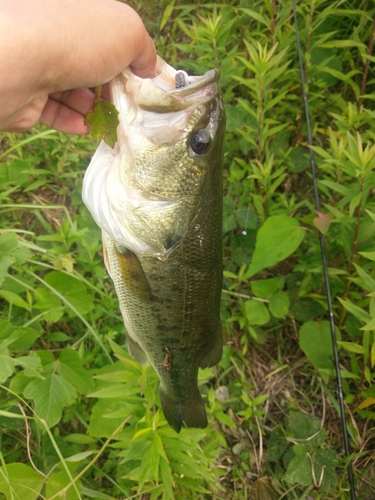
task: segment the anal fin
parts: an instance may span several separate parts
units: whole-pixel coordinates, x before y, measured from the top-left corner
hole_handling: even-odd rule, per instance
[[[146,354],[141,347],[136,341],[132,339],[128,333],[126,333],[127,345],[128,350],[130,355],[140,364],[142,365],[146,365],[150,362]]]

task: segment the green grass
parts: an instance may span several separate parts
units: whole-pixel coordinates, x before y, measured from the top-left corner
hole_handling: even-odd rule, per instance
[[[168,427],[163,416],[157,391],[158,378],[150,367],[141,367],[127,355],[124,329],[113,286],[103,267],[100,232],[80,199],[82,176],[97,145],[86,138],[71,137],[40,127],[26,134],[2,134],[0,144],[0,498],[136,499],[348,499],[349,493],[338,406],[318,233],[325,230],[325,236],[347,420],[358,500],[372,499],[375,486],[374,454],[375,386],[375,206],[373,194],[375,174],[374,56],[367,52],[374,37],[372,2],[326,1],[299,2],[298,11],[318,173],[322,215],[315,213],[291,2],[230,1],[218,3],[134,2],[157,44],[159,54],[172,65],[196,74],[216,66],[222,71],[221,86],[227,114],[227,128],[224,173],[224,277],[221,312],[224,331],[224,355],[218,367],[200,372],[200,387],[207,404],[210,425],[205,430],[185,429],[178,435]]]

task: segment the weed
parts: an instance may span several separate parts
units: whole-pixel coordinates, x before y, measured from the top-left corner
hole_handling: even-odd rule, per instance
[[[225,335],[224,355],[217,368],[201,371],[199,378],[210,420],[207,430],[185,429],[178,435],[169,428],[160,409],[156,375],[150,367],[141,367],[127,355],[124,329],[113,287],[102,264],[100,232],[80,200],[82,176],[96,145],[86,138],[69,137],[41,127],[23,135],[3,134],[0,146],[0,495],[10,498],[109,498],[181,499],[185,498],[348,499],[348,489],[332,358],[332,352],[319,247],[319,231],[325,234],[349,433],[358,498],[371,500],[374,491],[375,315],[375,210],[373,191],[375,173],[373,40],[375,8],[368,2],[314,0],[297,5],[305,56],[304,69],[308,89],[322,212],[315,213],[295,39],[290,1],[238,1],[209,3],[133,2],[145,19],[163,58],[173,65],[199,75],[204,68],[219,67],[228,125],[226,136],[224,218],[225,268],[221,312]]]

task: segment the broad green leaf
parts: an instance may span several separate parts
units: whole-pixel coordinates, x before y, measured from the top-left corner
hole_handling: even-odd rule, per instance
[[[4,290],[0,290],[0,296],[12,305],[28,310],[32,310],[29,304],[25,301],[18,294],[8,291]]]
[[[32,255],[29,249],[21,246],[14,251],[15,263],[16,265],[20,265],[24,264],[27,260],[31,258]]]
[[[51,290],[42,286],[36,288],[34,293],[35,301],[33,305],[33,308],[48,312],[44,317],[45,320],[51,323],[58,321],[62,316],[64,312],[61,306],[61,301]]]
[[[276,462],[281,459],[289,445],[290,444],[285,435],[283,431],[280,427],[275,427],[272,431],[268,444],[267,449],[267,460],[270,462]]]
[[[259,230],[257,234],[256,245],[247,275],[249,278],[261,270],[272,266],[288,257],[298,248],[304,237],[305,233],[305,229],[299,226],[298,221],[286,215],[279,215],[268,218]]]
[[[87,293],[86,286],[80,281],[65,273],[57,271],[53,271],[45,276],[45,281],[60,294],[66,298],[68,302],[74,306],[80,314],[85,314],[93,309],[94,305],[94,300],[93,296]],[[70,311],[71,315],[74,315],[74,312]]]
[[[55,363],[56,361],[54,356],[52,352],[43,349],[39,349],[37,352],[37,353],[41,360],[42,364],[43,367],[47,367],[50,365],[54,365],[53,368],[54,370],[55,368]]]
[[[33,399],[35,403],[35,411],[39,418],[44,419],[49,427],[51,427],[59,422],[61,418],[63,408],[71,404],[74,400],[76,396],[76,391],[72,385],[61,377],[53,373],[45,378],[44,380],[38,379],[33,380],[24,390],[24,395],[26,398]]]
[[[6,255],[8,254],[1,255],[0,253],[0,286],[2,286],[5,277],[7,273],[10,266],[14,263],[15,263],[15,259],[13,255]]]
[[[35,351],[31,351],[28,356],[19,357],[15,359],[16,365],[24,367],[24,374],[29,377],[44,378],[40,372],[42,367],[40,358]]]
[[[311,463],[307,455],[308,452],[306,446],[299,444],[293,446],[293,450],[296,456],[291,460],[289,464],[286,472],[283,478],[287,483],[292,484],[298,483],[301,486],[309,486],[312,482],[312,476]]]
[[[266,299],[272,296],[279,289],[283,286],[283,279],[279,278],[270,278],[268,279],[252,281],[251,284],[252,293],[257,297],[264,298]]]
[[[270,318],[270,315],[267,308],[264,303],[260,302],[261,301],[251,299],[251,300],[246,301],[245,306],[247,319],[250,325],[262,325],[268,322]]]
[[[247,206],[243,206],[236,210],[235,215],[238,222],[241,228],[246,229],[255,229],[257,226],[258,222],[258,218],[256,214]]]
[[[337,483],[337,474],[335,469],[338,463],[338,458],[336,454],[333,450],[325,448],[321,448],[314,451],[311,456],[316,480],[320,482],[321,477],[322,478],[320,487],[321,491],[329,492],[334,490]]]
[[[57,371],[64,379],[72,384],[80,394],[86,394],[92,391],[95,385],[91,374],[83,368],[79,354],[75,350],[67,348],[62,351],[59,358],[59,362]]]
[[[248,229],[245,231],[243,231],[239,234],[234,234],[231,239],[231,253],[232,259],[234,263],[241,267],[243,265],[247,267],[251,259],[251,256],[255,248],[256,236],[256,229]]]
[[[26,376],[24,371],[20,371],[11,378],[10,382],[9,387],[15,394],[22,395],[24,390],[26,387],[30,382],[30,377]]]
[[[80,483],[76,482],[73,484],[66,471],[61,471],[51,474],[48,478],[46,484],[46,499],[53,498],[59,499],[62,498],[65,500],[82,500],[79,494],[80,488]]]
[[[10,348],[13,351],[23,350],[27,349],[34,343],[36,339],[40,334],[35,330],[31,328],[14,326],[8,321],[0,320],[0,347],[2,346]]]
[[[116,419],[103,418],[103,415],[107,414],[107,413],[116,409],[119,409],[124,405],[119,401],[107,399],[99,399],[91,410],[90,421],[88,429],[88,435],[95,437],[103,437],[107,438],[111,436],[116,430],[124,420],[124,418],[120,417]]]
[[[30,174],[31,164],[30,160],[22,160],[18,159],[10,162],[9,164],[5,163],[0,163],[0,184],[2,188],[10,184],[17,186],[19,186],[27,182],[28,178]]]
[[[302,444],[308,449],[310,449],[322,445],[325,439],[326,433],[325,429],[321,427],[321,422],[313,416],[299,411],[290,411],[285,420],[285,427],[288,435],[299,440],[304,441]]]
[[[16,234],[11,232],[0,235],[0,254],[1,258],[2,256],[7,254],[9,255],[14,253],[18,246],[18,239]]]
[[[42,487],[44,478],[31,467],[21,463],[10,463],[0,467],[0,492],[4,493],[7,500],[37,500]]]
[[[119,123],[118,115],[119,113],[113,104],[103,99],[99,99],[95,105],[94,111],[87,114],[85,119],[86,123],[89,127],[89,135],[94,138],[99,138],[103,140],[112,148],[113,148],[117,140],[117,127]]]
[[[234,215],[230,215],[226,217],[225,217],[223,221],[223,232],[225,233],[230,231],[236,228],[236,221]]]
[[[285,318],[288,313],[289,309],[290,303],[289,297],[287,293],[282,291],[277,291],[269,300],[268,306],[271,313],[274,317],[279,318]]]
[[[15,252],[18,246],[18,241],[17,236],[13,233],[7,233],[0,235],[0,286],[2,285],[6,274],[10,266],[16,262]]]
[[[328,369],[333,367],[332,356],[333,355],[332,342],[330,329],[330,325],[328,321],[314,322],[316,321],[308,321],[302,325],[299,334],[299,343],[302,350],[306,355],[310,362],[318,369]]]
[[[14,359],[10,357],[8,348],[3,347],[1,348],[0,349],[0,383],[4,383],[7,379],[7,378],[13,374],[15,366],[15,361]]]

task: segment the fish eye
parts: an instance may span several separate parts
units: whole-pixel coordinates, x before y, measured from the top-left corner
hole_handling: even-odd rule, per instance
[[[201,155],[205,154],[208,150],[211,142],[211,138],[209,132],[206,130],[200,130],[193,133],[190,139],[190,145],[193,152],[197,155]]]

